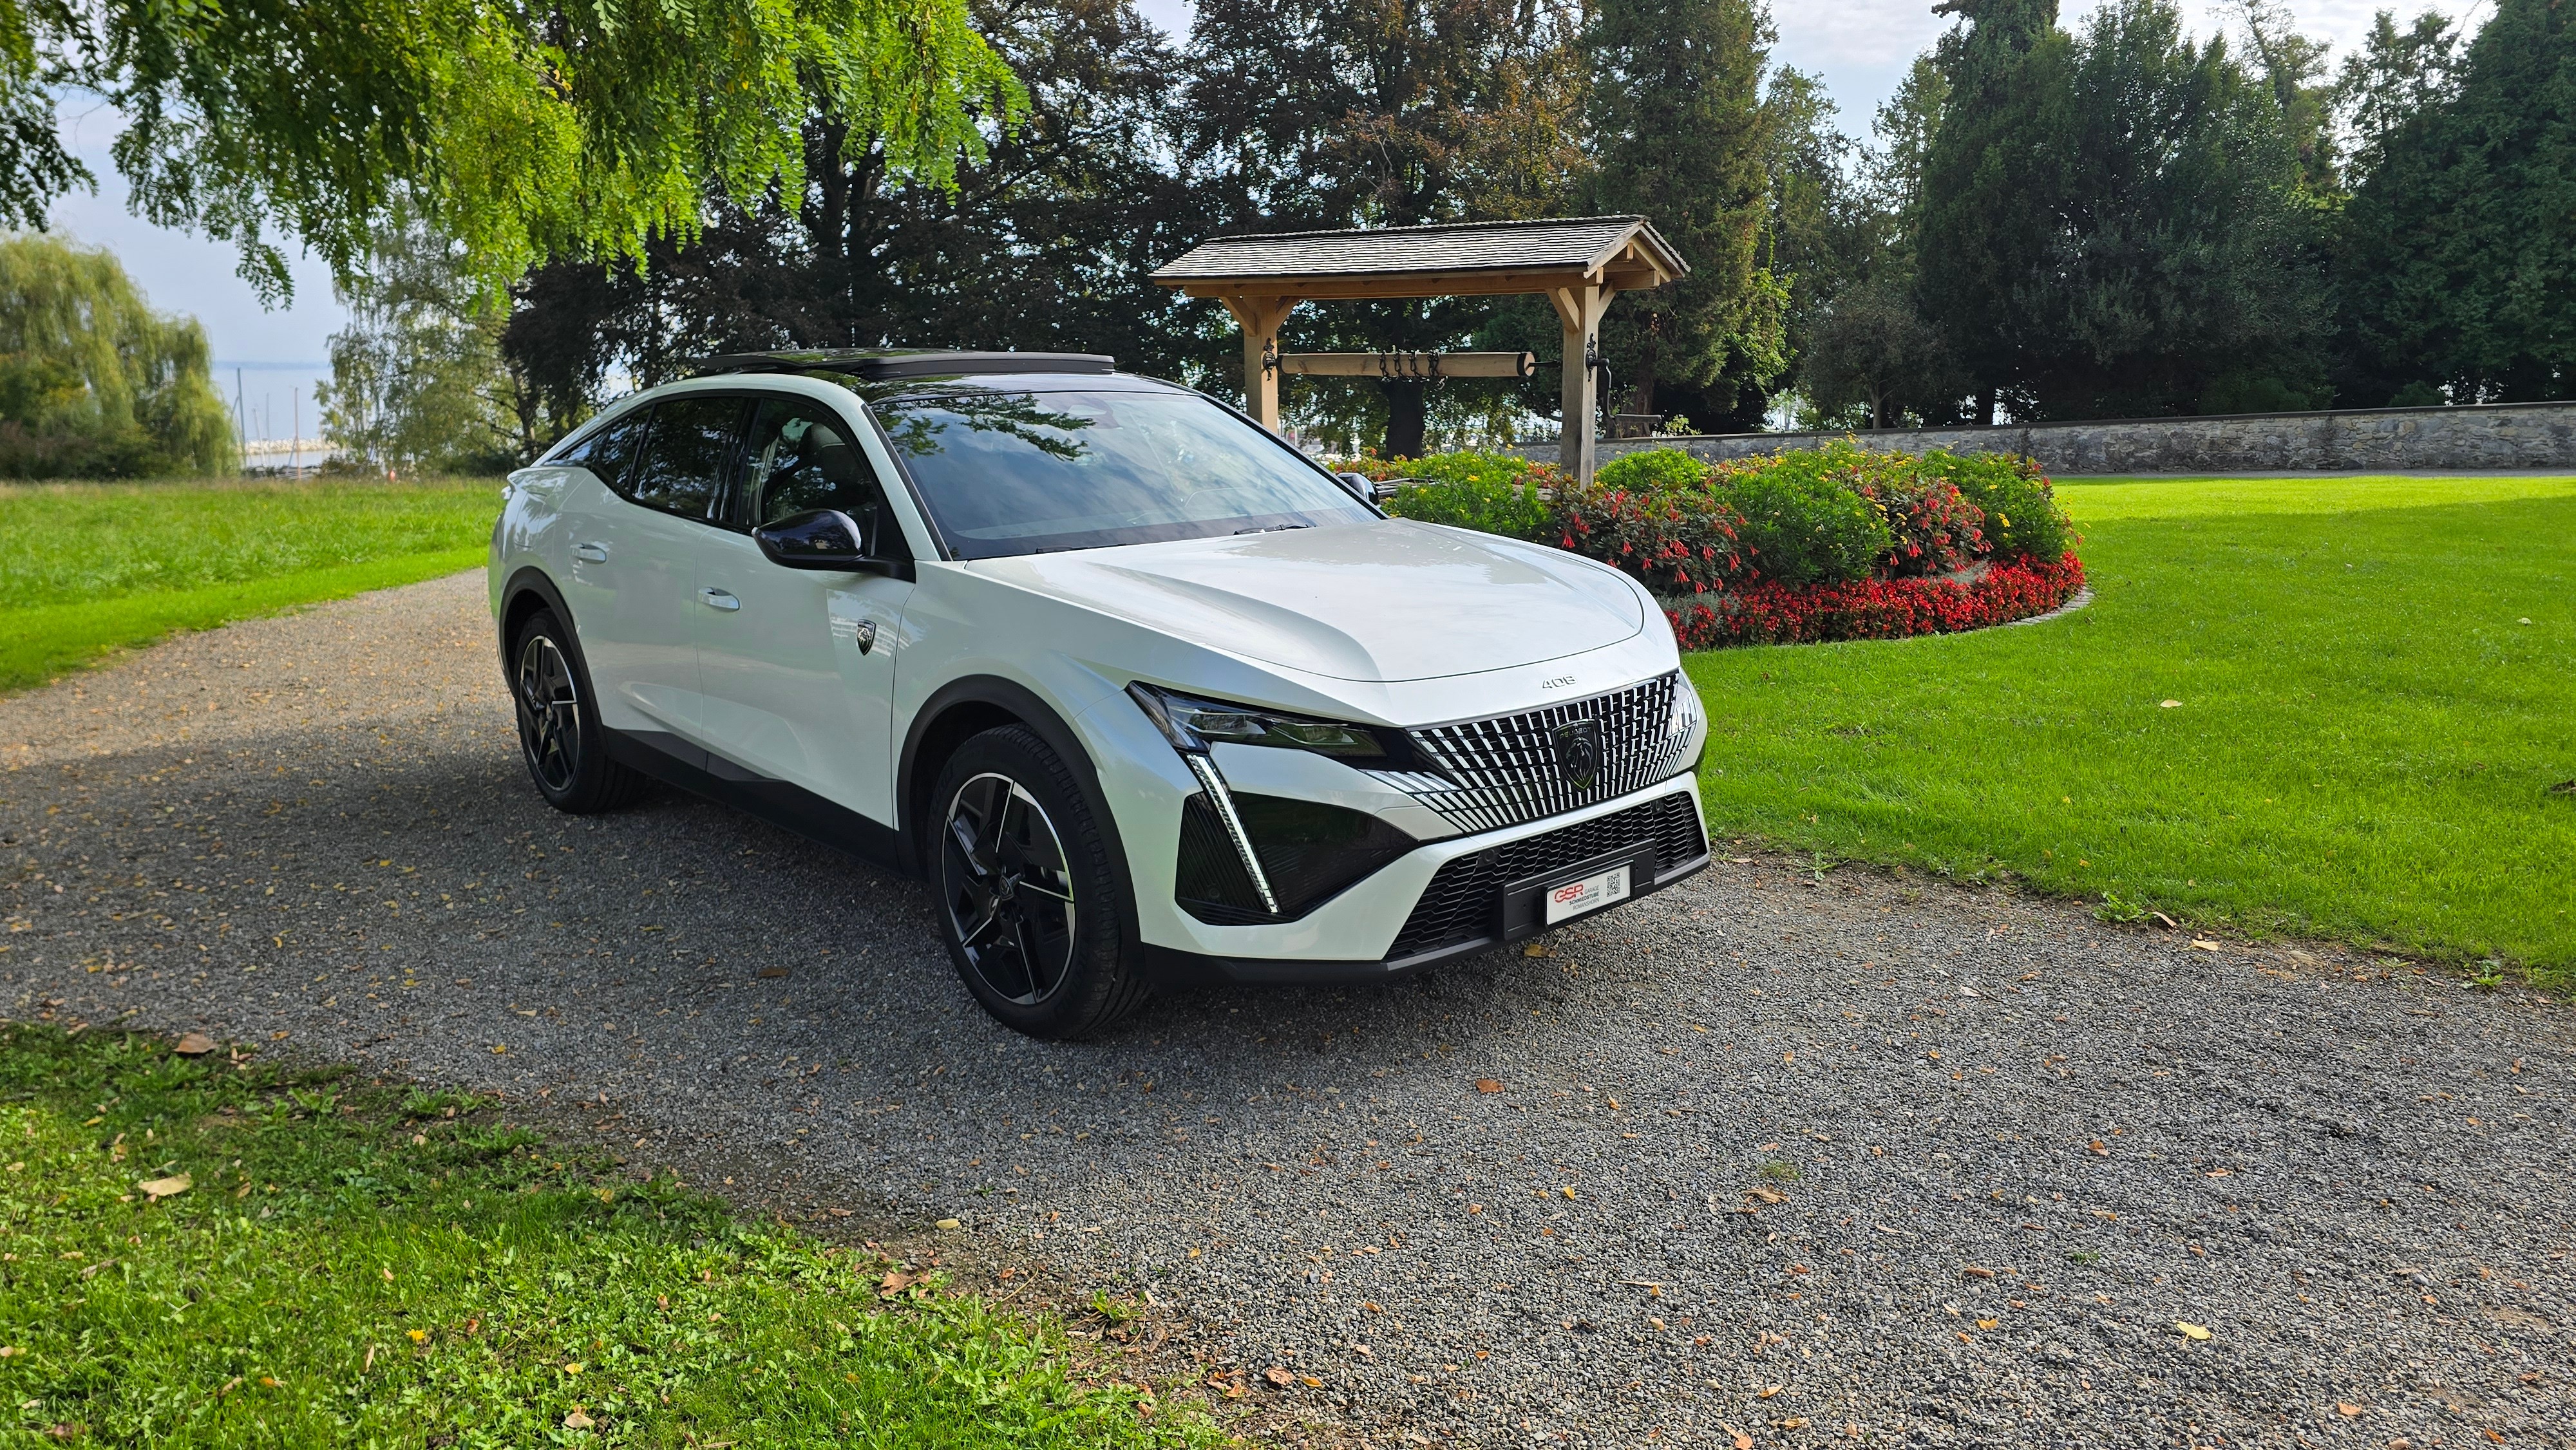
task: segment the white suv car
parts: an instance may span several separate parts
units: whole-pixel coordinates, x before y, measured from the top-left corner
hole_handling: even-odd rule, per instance
[[[1488,949],[1674,882],[1708,861],[1693,774],[1706,728],[1663,615],[1640,585],[1571,553],[1382,515],[1364,481],[1336,478],[1225,404],[1084,355],[829,351],[715,359],[703,376],[626,399],[512,478],[490,548],[490,595],[530,776],[558,809],[594,813],[629,801],[648,775],[738,806],[793,831],[928,879],[960,976],[994,1017],[1036,1036],[1079,1036],[1117,1021],[1163,981],[1340,982],[1383,979]]]

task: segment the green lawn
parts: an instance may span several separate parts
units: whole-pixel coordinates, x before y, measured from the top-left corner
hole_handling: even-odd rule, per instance
[[[2328,934],[2466,960],[2502,957],[2561,989],[2576,984],[2576,795],[2551,788],[2576,779],[2576,479],[2129,480],[2060,484],[2097,597],[2090,609],[2045,623],[1951,637],[1710,652],[1688,661],[1715,721],[1702,781],[1717,830],[1839,857],[2025,880],[2039,889],[2118,901],[2213,925]]]
[[[116,649],[150,643],[168,634],[455,572],[480,563],[499,504],[497,480],[471,479],[392,483],[368,480],[296,482],[224,480],[118,484],[0,485],[0,692],[40,684]]]
[[[930,1284],[885,1290],[894,1263],[733,1213],[668,1181],[639,1185],[596,1157],[549,1147],[493,1108],[457,1094],[405,1094],[332,1072],[283,1073],[214,1056],[190,1062],[156,1039],[0,1024],[0,1443],[265,1445],[617,1445],[1118,1447],[1216,1444],[1204,1417],[1159,1408],[1114,1382],[1095,1389],[1058,1328],[1008,1319]]]

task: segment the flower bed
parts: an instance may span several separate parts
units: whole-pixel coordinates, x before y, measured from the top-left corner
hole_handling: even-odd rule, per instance
[[[1979,455],[1874,453],[1847,443],[1710,466],[1668,448],[1629,454],[1604,465],[1591,489],[1577,489],[1556,469],[1507,455],[1457,454],[1362,466],[1374,477],[1397,486],[1387,508],[1398,515],[1558,545],[1637,577],[1662,601],[1682,647],[1896,638],[1985,627],[2043,614],[2068,602],[2085,584],[2074,537],[2045,476],[2029,463]]]
[[[1972,580],[1918,577],[1806,586],[1763,583],[1707,601],[1666,601],[1666,613],[1684,650],[1732,645],[1899,638],[1988,627],[2033,617],[2063,606],[2084,587],[2083,567],[2071,550],[2056,561],[2019,560],[1989,567]]]

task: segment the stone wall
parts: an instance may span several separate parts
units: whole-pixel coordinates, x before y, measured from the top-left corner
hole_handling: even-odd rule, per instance
[[[1918,453],[1930,450],[2027,454],[2053,475],[2099,475],[2311,471],[2576,470],[2576,401],[2486,406],[2381,409],[1969,427],[1600,440],[1601,461],[1636,450],[1670,446],[1713,461],[1806,448],[1847,436],[1874,450]],[[1536,461],[1554,461],[1556,447],[1547,443],[1518,450]]]

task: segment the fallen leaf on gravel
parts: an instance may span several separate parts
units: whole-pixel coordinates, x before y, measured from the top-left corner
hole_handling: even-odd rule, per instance
[[[1756,1392],[1756,1399],[1767,1399],[1777,1395],[1783,1391],[1784,1386],[1777,1384],[1771,1384]]]
[[[1993,1330],[1997,1328],[2000,1320],[1992,1318],[1976,1320],[1976,1326],[1981,1330]]]
[[[2094,1140],[2088,1146],[2090,1151],[2099,1156],[2108,1156],[2108,1148],[2101,1140]]]
[[[2204,1341],[2211,1339],[2211,1331],[2204,1326],[2184,1321],[2177,1321],[2173,1327],[2189,1340]]]
[[[2035,981],[2040,979],[2040,973],[2036,972],[2031,972],[2024,975],[2018,979],[2023,982],[2028,982]]]
[[[1264,1371],[1263,1378],[1275,1387],[1282,1388],[1290,1387],[1296,1380],[1284,1367],[1274,1366]]]
[[[1975,1266],[1963,1266],[1961,1271],[1963,1276],[1990,1279],[1996,1277],[1994,1270]]]
[[[2348,1418],[2359,1417],[2364,1411],[2364,1406],[2347,1402],[2338,1402],[2336,1406],[2339,1413]]]
[[[2163,928],[2170,930],[2178,929],[2178,924],[2174,919],[2160,911],[2150,911],[2149,915],[2155,919]]]
[[[1571,1185],[1561,1187],[1560,1191],[1563,1197],[1569,1200],[1574,1200],[1577,1196],[1576,1191]]]
[[[2205,1176],[2212,1178],[2230,1176],[2231,1170],[2222,1167],[2208,1170]]]
[[[1549,949],[1543,942],[1532,941],[1523,948],[1522,955],[1526,958],[1540,958],[1550,955]]]
[[[207,1034],[192,1031],[185,1034],[180,1038],[173,1050],[178,1056],[199,1056],[213,1051],[216,1044]]]
[[[961,1227],[961,1221],[955,1218],[944,1218],[936,1221],[935,1228],[952,1231]]]
[[[1323,1383],[1319,1378],[1311,1376],[1301,1376],[1300,1379],[1302,1383],[1311,1388],[1321,1388]]]
[[[138,1184],[138,1190],[154,1201],[186,1191],[192,1187],[192,1177],[183,1173],[163,1178],[145,1181]]]
[[[790,974],[786,968],[778,967],[760,969],[758,976],[764,979],[784,979]]]
[[[1732,1450],[1754,1450],[1754,1442],[1751,1437],[1731,1426],[1722,1426],[1730,1437]]]
[[[892,1297],[919,1282],[917,1278],[896,1269],[884,1275],[880,1282],[880,1297]]]
[[[1747,1190],[1745,1196],[1749,1199],[1754,1199],[1766,1204],[1778,1204],[1786,1201],[1785,1195],[1770,1187],[1758,1185]]]
[[[1477,1092],[1484,1094],[1493,1094],[1500,1093],[1503,1089],[1503,1085],[1499,1080],[1491,1078],[1483,1078],[1476,1080],[1474,1085]]]
[[[2221,944],[2213,940],[2196,938],[2189,943],[2190,948],[2215,953],[2223,952]]]

